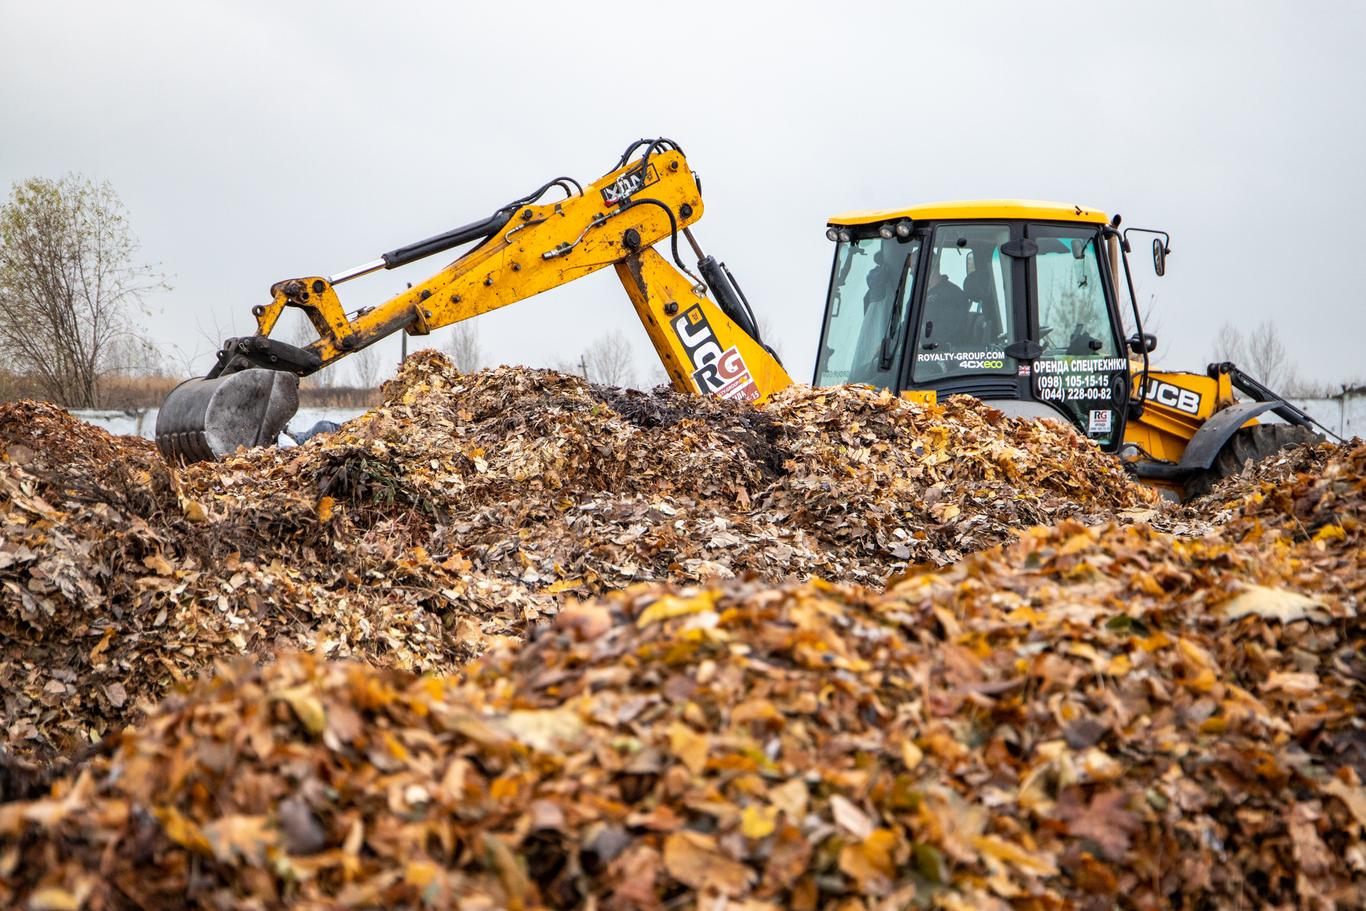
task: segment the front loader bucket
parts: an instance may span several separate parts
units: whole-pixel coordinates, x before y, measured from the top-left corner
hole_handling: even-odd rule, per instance
[[[172,464],[221,459],[241,446],[274,445],[280,433],[298,408],[298,376],[290,372],[252,368],[214,378],[198,378],[185,381],[172,390],[159,410],[156,425],[156,442],[164,457]]]

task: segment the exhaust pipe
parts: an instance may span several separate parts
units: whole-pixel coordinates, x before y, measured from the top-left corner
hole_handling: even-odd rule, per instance
[[[212,378],[192,378],[175,387],[162,404],[156,421],[156,442],[164,458],[173,465],[221,459],[242,447],[273,445],[298,408],[299,377],[292,372],[259,368],[250,368]]]

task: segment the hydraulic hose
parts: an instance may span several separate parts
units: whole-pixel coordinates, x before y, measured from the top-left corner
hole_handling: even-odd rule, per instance
[[[624,212],[639,205],[653,205],[663,210],[668,218],[671,226],[670,238],[672,258],[679,269],[689,276],[697,284],[705,287],[705,283],[686,266],[681,259],[678,246],[678,226],[676,216],[667,204],[658,199],[645,197],[637,197],[628,201],[621,206],[620,210]]]

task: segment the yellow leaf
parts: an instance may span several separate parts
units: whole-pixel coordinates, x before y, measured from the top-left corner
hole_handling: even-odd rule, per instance
[[[1216,663],[1207,650],[1191,640],[1181,637],[1177,642],[1177,650],[1187,662],[1203,669],[1213,669],[1217,667]]]
[[[1321,528],[1315,535],[1313,539],[1316,542],[1322,542],[1332,540],[1345,540],[1346,536],[1345,530],[1341,525],[1335,524],[1327,524]]]
[[[916,768],[923,759],[924,753],[910,738],[906,738],[901,745],[901,752],[903,763],[908,770],[912,770]]]
[[[275,697],[288,703],[301,724],[313,735],[321,734],[326,726],[326,714],[322,703],[312,688],[307,685],[300,685],[279,692]]]
[[[1158,631],[1151,636],[1138,640],[1138,645],[1143,651],[1151,653],[1171,645],[1171,640],[1164,632]]]
[[[783,717],[770,700],[760,698],[748,700],[736,706],[731,715],[731,721],[735,724],[741,724],[752,721],[781,721]]]
[[[693,775],[701,774],[705,769],[710,746],[708,735],[696,733],[686,724],[675,722],[669,728],[670,749]]]
[[[975,837],[971,843],[982,853],[1007,862],[1027,873],[1047,876],[1056,875],[1058,871],[1053,860],[1045,856],[1032,853],[1022,847],[997,836],[986,835]]]
[[[437,865],[429,861],[415,860],[407,863],[404,870],[404,883],[420,890],[424,888],[434,881],[439,871]]]
[[[1032,627],[1047,619],[1048,615],[1029,606],[1022,606],[1016,608],[1006,615],[1006,620],[1012,623],[1028,625]]]
[[[643,628],[654,623],[671,618],[699,613],[711,609],[714,603],[714,594],[705,592],[691,597],[682,597],[671,595],[665,595],[647,607],[637,619],[637,628]]]
[[[168,838],[173,842],[191,850],[207,856],[212,853],[210,846],[197,825],[183,815],[173,805],[154,809],[154,813],[160,822],[163,830]]]
[[[554,582],[542,589],[542,593],[547,594],[556,594],[583,586],[583,580],[579,578],[573,578],[569,579],[561,579]]]
[[[74,894],[60,887],[44,887],[34,891],[29,898],[28,907],[34,911],[77,911],[82,905],[82,901]]]
[[[202,522],[207,521],[207,514],[205,509],[201,504],[196,501],[186,499],[182,504],[183,513],[188,520],[195,522]]]
[[[895,875],[895,862],[893,854],[897,843],[895,834],[891,830],[878,828],[859,843],[849,844],[842,848],[838,860],[840,870],[857,882],[859,890],[866,894],[882,894]]]
[[[1200,723],[1197,729],[1200,733],[1214,735],[1221,734],[1228,730],[1229,723],[1228,718],[1223,716],[1212,716]]]
[[[773,806],[761,806],[754,803],[744,808],[741,819],[741,829],[745,837],[755,840],[765,838],[774,831],[779,810]]]
[[[1093,543],[1094,539],[1091,533],[1087,532],[1083,532],[1072,535],[1058,550],[1058,555],[1070,555],[1078,553],[1090,547]]]
[[[317,505],[316,512],[319,522],[324,523],[330,522],[333,515],[333,511],[335,503],[335,499],[330,496],[324,496],[319,499]]]
[[[171,576],[174,572],[174,567],[162,556],[158,553],[154,553],[149,555],[142,560],[143,565],[148,569],[162,576]]]
[[[405,763],[410,763],[412,760],[412,756],[409,750],[392,734],[386,731],[382,733],[382,740],[389,755],[398,760]]]
[[[1213,671],[1208,668],[1202,668],[1196,676],[1185,681],[1186,685],[1199,692],[1209,692],[1217,684],[1217,679]]]
[[[96,663],[102,654],[107,650],[114,633],[114,627],[107,628],[101,639],[92,649],[89,656],[89,659],[92,665]]]

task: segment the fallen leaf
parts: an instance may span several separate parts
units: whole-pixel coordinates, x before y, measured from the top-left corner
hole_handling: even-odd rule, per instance
[[[1327,622],[1327,616],[1322,605],[1314,599],[1293,591],[1249,584],[1244,586],[1241,592],[1223,604],[1222,609],[1225,615],[1234,620],[1251,615],[1286,623],[1307,619],[1316,622]]]
[[[752,885],[755,875],[751,868],[721,854],[714,839],[698,832],[683,831],[670,834],[664,843],[664,863],[669,875],[679,882],[698,890],[714,890],[729,897],[738,897]]]

